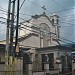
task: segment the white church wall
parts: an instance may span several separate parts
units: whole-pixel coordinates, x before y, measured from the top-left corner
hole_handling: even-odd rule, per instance
[[[20,45],[23,45],[25,47],[40,47],[40,39],[39,38],[35,36],[32,36],[20,42]]]

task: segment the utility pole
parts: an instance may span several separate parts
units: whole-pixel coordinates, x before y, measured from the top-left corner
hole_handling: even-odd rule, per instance
[[[12,69],[13,63],[12,65],[13,59],[13,53],[14,55],[13,48],[13,41],[14,27],[14,17],[15,5],[15,1],[17,0],[10,1],[12,0],[9,0],[8,11],[8,16],[7,23],[7,27],[6,40],[6,46],[5,57],[6,61],[5,59],[6,68],[5,66],[6,71],[11,71],[8,73],[6,72],[6,75],[12,75]],[[10,26],[10,31],[9,29]],[[10,44],[10,45],[9,46],[9,44]],[[8,61],[8,59],[9,59],[9,60]]]
[[[18,33],[19,21],[19,0],[18,0],[17,4],[18,2],[17,7],[17,19],[16,28],[16,32],[15,43],[15,50],[16,52],[16,48],[18,43]]]
[[[15,39],[15,43],[14,56],[14,71],[16,71],[16,54],[17,56],[16,52],[18,45],[19,47],[18,42],[18,33],[19,21],[19,2],[21,1],[17,0],[17,16],[16,29],[16,34]],[[16,73],[13,74],[16,75]],[[18,47],[18,49],[19,49],[19,48]]]
[[[19,24],[18,26],[19,22],[19,0],[17,0],[17,20],[16,27],[16,31],[15,44],[15,51],[13,48],[13,43],[14,29],[14,20],[15,6],[15,2],[16,0],[9,0],[8,10],[8,14],[7,25],[6,40],[6,44],[5,57],[5,66],[6,64],[5,69],[7,71],[11,71],[9,72],[10,73],[6,72],[6,75],[14,75],[12,74],[16,75],[16,73],[12,73],[13,68],[15,72],[16,70],[16,55],[15,57],[16,53],[16,49],[18,44],[18,28]],[[14,57],[14,62],[13,60]],[[9,28],[10,28],[10,29],[9,30]]]
[[[6,44],[5,57],[5,71],[8,71],[8,58],[9,54],[8,56],[9,46],[9,30],[10,18],[10,12],[11,4],[11,0],[9,0],[8,11],[7,21],[7,25],[6,36]],[[8,75],[8,72],[4,73],[7,75]]]
[[[21,1],[18,0],[17,3],[18,3],[17,6],[17,19],[16,26],[16,30],[15,43],[15,51],[14,52],[16,56],[16,51],[18,44],[18,33],[19,21],[19,2]]]
[[[14,0],[10,3],[12,3],[12,9],[11,18],[10,23],[11,21],[10,25],[11,23],[10,28],[10,44],[9,57],[9,70],[11,71],[10,74],[11,75],[12,75],[13,65],[13,57],[14,53],[13,46],[13,42],[14,30],[14,18],[15,6],[15,0]]]

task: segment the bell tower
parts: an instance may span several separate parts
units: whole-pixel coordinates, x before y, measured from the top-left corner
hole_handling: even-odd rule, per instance
[[[55,33],[57,41],[59,38],[59,16],[54,13],[51,17],[50,15],[50,18],[52,25],[55,29]]]

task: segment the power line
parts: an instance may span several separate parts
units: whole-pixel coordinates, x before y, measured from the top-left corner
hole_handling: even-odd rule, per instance
[[[71,24],[72,25],[71,23],[67,23],[67,24]],[[27,14],[22,14],[25,15]],[[62,22],[65,23],[67,22]],[[31,16],[30,14],[29,16]],[[21,19],[22,19],[22,18],[21,17]]]
[[[65,21],[70,22],[75,22],[75,19],[73,18],[71,19],[61,19],[58,21],[62,22],[60,21],[64,21],[67,22]]]
[[[67,43],[65,40],[64,41],[61,38],[60,41],[64,42],[64,43],[69,44],[69,43]],[[29,30],[29,31],[35,32],[35,33],[38,33],[32,30],[28,29],[25,28],[26,30]],[[73,43],[73,42],[67,39],[66,40],[70,42]],[[24,28],[24,27],[23,27]]]
[[[72,43],[75,43],[75,42],[72,41],[60,36],[60,39],[62,39]]]
[[[73,14],[69,13],[71,14],[65,16],[61,16],[61,18],[69,17],[69,16],[75,15],[75,13],[71,13]],[[75,16],[73,16],[73,17],[74,17]]]
[[[62,23],[69,24],[69,25],[73,26],[75,25],[64,21],[60,21],[60,23]],[[66,27],[70,27],[68,26],[63,26]],[[32,22],[32,24],[33,24],[33,23]]]
[[[57,2],[58,1],[52,0],[52,1],[54,2],[62,8],[64,9],[66,8]],[[69,12],[70,12],[70,11],[69,10]]]
[[[62,8],[66,10],[65,7],[60,4],[56,1],[54,0],[50,0],[52,1]]]
[[[24,29],[28,30],[32,32],[39,33],[33,30],[28,29],[23,27],[18,28],[22,30],[23,29]]]
[[[26,0],[23,0],[23,1],[19,9],[19,11],[20,11],[25,1]],[[17,13],[15,16],[16,19],[17,15]],[[20,14],[20,13],[19,12],[19,14]]]
[[[0,18],[3,19],[7,20],[7,18],[1,17]]]
[[[74,24],[68,23],[63,21],[59,22],[61,23],[70,24],[68,25],[74,26]]]
[[[52,12],[50,12],[47,10],[45,11],[49,12],[48,14],[52,13],[50,14],[54,13],[66,11],[70,10],[75,9],[75,8],[69,8],[71,9],[66,9],[58,11]],[[42,8],[42,7],[32,1],[28,0],[29,1],[39,7]]]
[[[67,26],[68,25],[62,26],[59,27],[67,27],[74,26],[73,24],[65,22],[59,22],[61,23],[70,24]],[[5,24],[7,24],[7,22],[1,21],[0,22],[0,23]],[[31,23],[29,24],[36,25],[32,23]],[[23,19],[19,17],[22,21]],[[15,20],[14,24],[16,22]],[[21,22],[24,23],[26,22]],[[49,27],[52,28],[54,27]],[[6,19],[5,17],[4,19]],[[21,23],[20,22],[20,24],[21,24]],[[71,26],[69,26],[69,25],[70,25]]]
[[[68,8],[70,9],[59,10],[61,11],[50,12],[53,13],[57,13],[66,11],[70,10],[75,9],[75,8]],[[49,12],[48,14],[50,14]]]
[[[68,33],[62,32],[60,30],[60,33],[68,34],[72,36],[72,33]],[[75,35],[74,33],[73,36]]]
[[[68,43],[67,42],[62,40],[63,39],[58,40],[66,44],[70,44]]]
[[[50,0],[52,1],[61,7],[61,8],[65,9],[63,6],[56,1],[54,0]]]
[[[28,16],[32,16],[33,15],[21,13],[20,14]],[[1,10],[0,11],[6,12],[7,14],[7,11]],[[69,15],[65,16],[60,16],[63,17],[68,17]],[[7,15],[6,13],[5,15]],[[15,13],[16,13],[16,12],[15,11]],[[2,14],[3,14],[3,13],[2,12]]]
[[[28,14],[24,14],[22,15],[26,15]],[[27,15],[30,16],[32,15]],[[66,23],[69,24],[70,24],[70,23]],[[21,14],[22,14],[22,13],[21,12]],[[65,23],[65,22],[64,21],[64,23]],[[72,25],[73,24],[71,24],[71,25]]]
[[[30,28],[32,27],[28,26],[27,26],[23,24],[22,25],[27,27]],[[69,33],[64,33],[67,34],[71,34]],[[32,23],[31,22],[31,24],[32,24]],[[35,24],[34,23],[34,25],[35,25]]]
[[[23,1],[19,9],[19,11],[22,7],[25,1],[26,0],[23,0]]]
[[[60,44],[65,43],[66,45],[75,44],[75,41],[74,43],[68,42],[62,39],[58,40],[62,42],[62,43]]]
[[[39,5],[33,2],[33,1],[27,0],[29,1],[35,5],[41,8],[42,9],[47,10],[45,11],[49,12],[45,7],[45,9]]]
[[[8,24],[6,22],[0,21],[1,24]]]
[[[68,27],[73,26],[75,25],[72,25],[68,26],[59,26],[62,27]],[[37,25],[33,23],[28,22],[30,23],[28,24],[31,24],[35,26]],[[22,23],[22,24],[26,22],[27,21],[23,22]],[[67,23],[66,21],[65,24]],[[52,28],[54,27],[49,27]],[[68,24],[70,24],[69,22]]]
[[[59,19],[59,21],[64,20],[74,20],[74,15],[72,14],[70,15],[64,16]],[[73,15],[73,16],[72,17],[72,15]]]
[[[8,15],[7,14],[3,13],[0,13],[0,14],[4,15]]]
[[[0,8],[0,12],[1,11],[8,13],[7,10],[6,10],[2,8],[1,10]],[[20,13],[19,14],[30,16],[33,16],[29,14]],[[20,7],[21,8],[23,5]],[[17,13],[16,11],[15,13]],[[7,15],[7,14],[6,13],[6,15]]]
[[[7,10],[1,7],[0,8],[0,9],[4,10],[8,11]]]
[[[24,29],[37,33],[39,33],[33,30],[31,30],[24,27],[21,27],[21,29]],[[27,26],[28,28],[31,28],[31,27]],[[26,25],[25,25],[26,26]]]
[[[2,11],[8,13],[7,10],[4,9],[0,7],[1,8],[0,11]]]
[[[75,8],[69,8],[71,9],[67,9],[59,11],[54,11],[56,12],[55,13],[60,12],[61,12],[69,10],[75,9]],[[20,14],[28,16],[33,16],[29,14],[19,13]],[[7,12],[6,10],[4,11],[4,9],[2,10],[1,8],[0,11],[1,11],[8,13]],[[51,12],[53,13],[54,13],[54,12]],[[40,7],[41,7],[41,6],[40,5]],[[16,13],[16,12],[15,11],[15,13]],[[49,14],[49,13],[48,12],[48,14]],[[66,17],[66,16],[65,15],[65,17]]]
[[[73,25],[73,24],[65,22],[61,22],[60,20],[60,23],[64,23],[68,24]],[[1,17],[0,18],[8,20],[6,19],[8,18]],[[19,17],[21,20],[25,20],[23,19]]]
[[[29,31],[37,33],[39,33],[33,30],[28,29],[23,27],[20,27],[22,28],[18,28],[22,30],[23,29],[29,30]]]

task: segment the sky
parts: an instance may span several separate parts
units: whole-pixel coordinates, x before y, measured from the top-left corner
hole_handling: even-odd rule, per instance
[[[23,5],[20,10],[20,18],[23,18],[21,19],[20,20],[20,22],[24,21],[22,19],[26,19],[24,20],[30,19],[32,15],[39,14],[41,14],[45,11],[48,16],[50,16],[54,13],[57,13],[55,14],[59,15],[60,19],[59,18],[60,30],[60,36],[65,38],[69,40],[71,42],[75,42],[75,16],[74,18],[75,14],[75,0],[25,0],[24,4]],[[8,10],[8,0],[0,0],[0,17],[6,18],[7,18],[6,12],[1,11],[3,8],[4,11]],[[7,38],[5,38],[6,36],[6,25],[5,24],[1,24],[0,22],[0,40],[3,40]],[[6,20],[1,18],[0,19],[0,21],[6,22]],[[24,0],[20,0],[20,5],[21,5]],[[42,6],[45,6],[46,10],[42,9]],[[16,13],[16,8],[17,6],[16,4],[15,11]],[[16,2],[17,4],[17,1]]]

